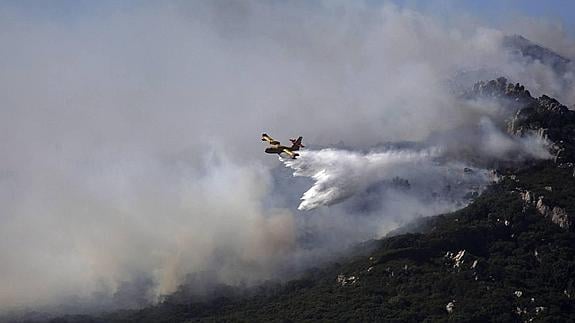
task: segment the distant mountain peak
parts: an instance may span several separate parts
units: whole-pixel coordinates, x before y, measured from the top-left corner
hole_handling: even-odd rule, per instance
[[[563,73],[569,66],[572,62],[571,60],[558,54],[550,49],[537,44],[526,38],[520,35],[514,34],[516,35],[509,35],[504,37],[503,42],[503,46],[511,51],[512,53],[531,60],[537,60],[544,64],[552,67],[557,72]]]

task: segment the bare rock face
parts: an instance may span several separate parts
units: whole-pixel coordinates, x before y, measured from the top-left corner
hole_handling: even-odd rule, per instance
[[[522,85],[518,83],[508,83],[507,78],[501,77],[494,80],[477,82],[469,91],[464,93],[463,97],[471,99],[483,99],[494,100],[502,104],[505,108],[500,116],[505,120],[508,134],[518,136],[534,135],[543,140],[551,143],[550,152],[554,157],[555,163],[562,163],[575,160],[575,111],[571,110],[555,99],[545,95],[537,98],[532,97],[529,91]]]
[[[486,81],[481,81],[475,84],[468,96],[479,97],[485,97],[507,99],[511,102],[516,102],[522,104],[530,103],[534,100],[531,96],[529,91],[522,85],[518,83],[508,83],[507,79],[503,77],[500,77],[495,80]]]
[[[545,217],[550,218],[552,222],[558,225],[564,229],[569,229],[572,224],[569,216],[564,208],[556,207],[558,206],[551,207],[545,204],[544,199],[541,195],[535,205],[537,212]],[[531,194],[527,192],[521,195],[523,196]],[[524,198],[523,199],[527,204],[529,199]]]
[[[499,117],[506,119],[514,115],[518,111],[527,106],[534,103],[536,99],[532,97],[529,91],[522,85],[518,83],[508,83],[507,79],[503,77],[496,78],[498,79],[487,81],[481,81],[474,84],[472,88],[463,94],[463,98],[474,99],[483,99],[494,100],[502,104],[505,108]]]
[[[543,197],[540,196],[536,204],[536,208],[539,213],[545,217],[546,217],[550,214],[549,213],[550,208],[546,205],[545,205]]]
[[[532,192],[527,190],[519,193],[526,206],[534,206],[538,213],[543,216],[550,219],[554,223],[558,225],[564,229],[570,229],[572,226],[572,222],[570,217],[566,210],[557,206],[552,207],[546,204],[543,196],[539,196],[536,202],[534,198]],[[544,188],[549,191],[548,187]]]
[[[524,191],[526,192],[521,192],[520,194],[523,201],[528,204],[532,204],[533,202],[532,193],[529,191]]]
[[[455,300],[454,300],[450,302],[446,305],[446,311],[450,314],[454,311],[455,305]]]
[[[551,153],[553,154],[555,163],[562,163],[575,160],[575,111],[570,110],[556,100],[545,95],[533,100],[515,113],[509,120],[507,124],[507,129],[508,133],[518,136],[522,136],[528,133],[534,133],[542,139],[551,141],[553,145]]]
[[[349,276],[347,277],[343,274],[339,274],[336,279],[337,283],[341,286],[352,285],[356,284],[359,280],[358,277],[354,276]]]
[[[569,229],[571,226],[571,222],[569,217],[564,208],[554,207],[551,211],[551,221],[557,224],[562,228],[565,229]]]

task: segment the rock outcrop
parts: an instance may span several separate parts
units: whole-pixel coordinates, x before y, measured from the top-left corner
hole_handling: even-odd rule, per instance
[[[543,139],[550,140],[553,144],[551,151],[554,157],[556,163],[572,162],[575,158],[575,111],[570,110],[556,100],[544,95],[532,101],[524,107],[518,110],[508,122],[507,132],[514,135],[522,136],[528,133],[534,133]]]
[[[570,229],[572,226],[572,221],[565,209],[557,206],[551,206],[547,205],[543,196],[538,197],[537,202],[533,197],[533,193],[530,191],[524,191],[519,193],[526,206],[534,206],[538,213],[544,217],[548,218],[554,223],[564,229]]]

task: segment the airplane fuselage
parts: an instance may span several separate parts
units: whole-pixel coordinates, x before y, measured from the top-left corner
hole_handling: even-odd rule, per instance
[[[281,145],[280,142],[275,140],[266,134],[264,133],[262,136],[262,141],[266,141],[272,146],[265,149],[265,153],[281,155],[283,153],[287,154],[293,159],[300,155],[293,151],[298,151],[300,147],[305,147],[301,144],[302,136],[297,139],[289,139],[294,144],[290,147]]]

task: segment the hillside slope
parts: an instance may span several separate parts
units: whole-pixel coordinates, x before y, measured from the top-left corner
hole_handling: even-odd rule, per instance
[[[188,296],[185,286],[158,305],[140,310],[115,312],[98,317],[70,316],[56,319],[52,322],[129,322],[234,321],[422,321],[499,322],[524,321],[566,322],[575,320],[575,233],[573,217],[575,213],[575,113],[549,97],[532,98],[522,86],[509,84],[503,79],[477,84],[474,91],[478,94],[507,99],[517,106],[507,124],[507,132],[519,136],[534,132],[552,142],[552,159],[535,163],[516,165],[502,165],[498,170],[500,181],[492,185],[472,203],[462,210],[421,220],[403,233],[359,246],[356,255],[324,268],[312,270],[299,279],[282,284],[272,283],[248,290],[224,286],[210,298],[201,300]]]
[[[499,184],[492,187],[467,208],[451,214],[426,219],[421,233],[404,234],[378,241],[376,250],[369,255],[350,259],[343,263],[310,273],[305,277],[281,286],[262,288],[256,296],[238,298],[222,296],[205,303],[187,303],[170,299],[157,306],[134,312],[117,313],[104,317],[105,321],[134,321],[165,322],[192,320],[214,320],[271,321],[281,319],[296,321],[307,320],[350,320],[354,321],[395,320],[403,321],[448,320],[468,322],[541,320],[551,322],[575,320],[575,234],[554,224],[547,218],[541,216],[535,207],[526,205],[518,192],[514,191],[516,179],[506,178]],[[518,178],[526,183],[544,174],[551,180],[546,183],[563,190],[573,190],[575,182],[569,171],[545,163],[532,173],[523,172]]]

